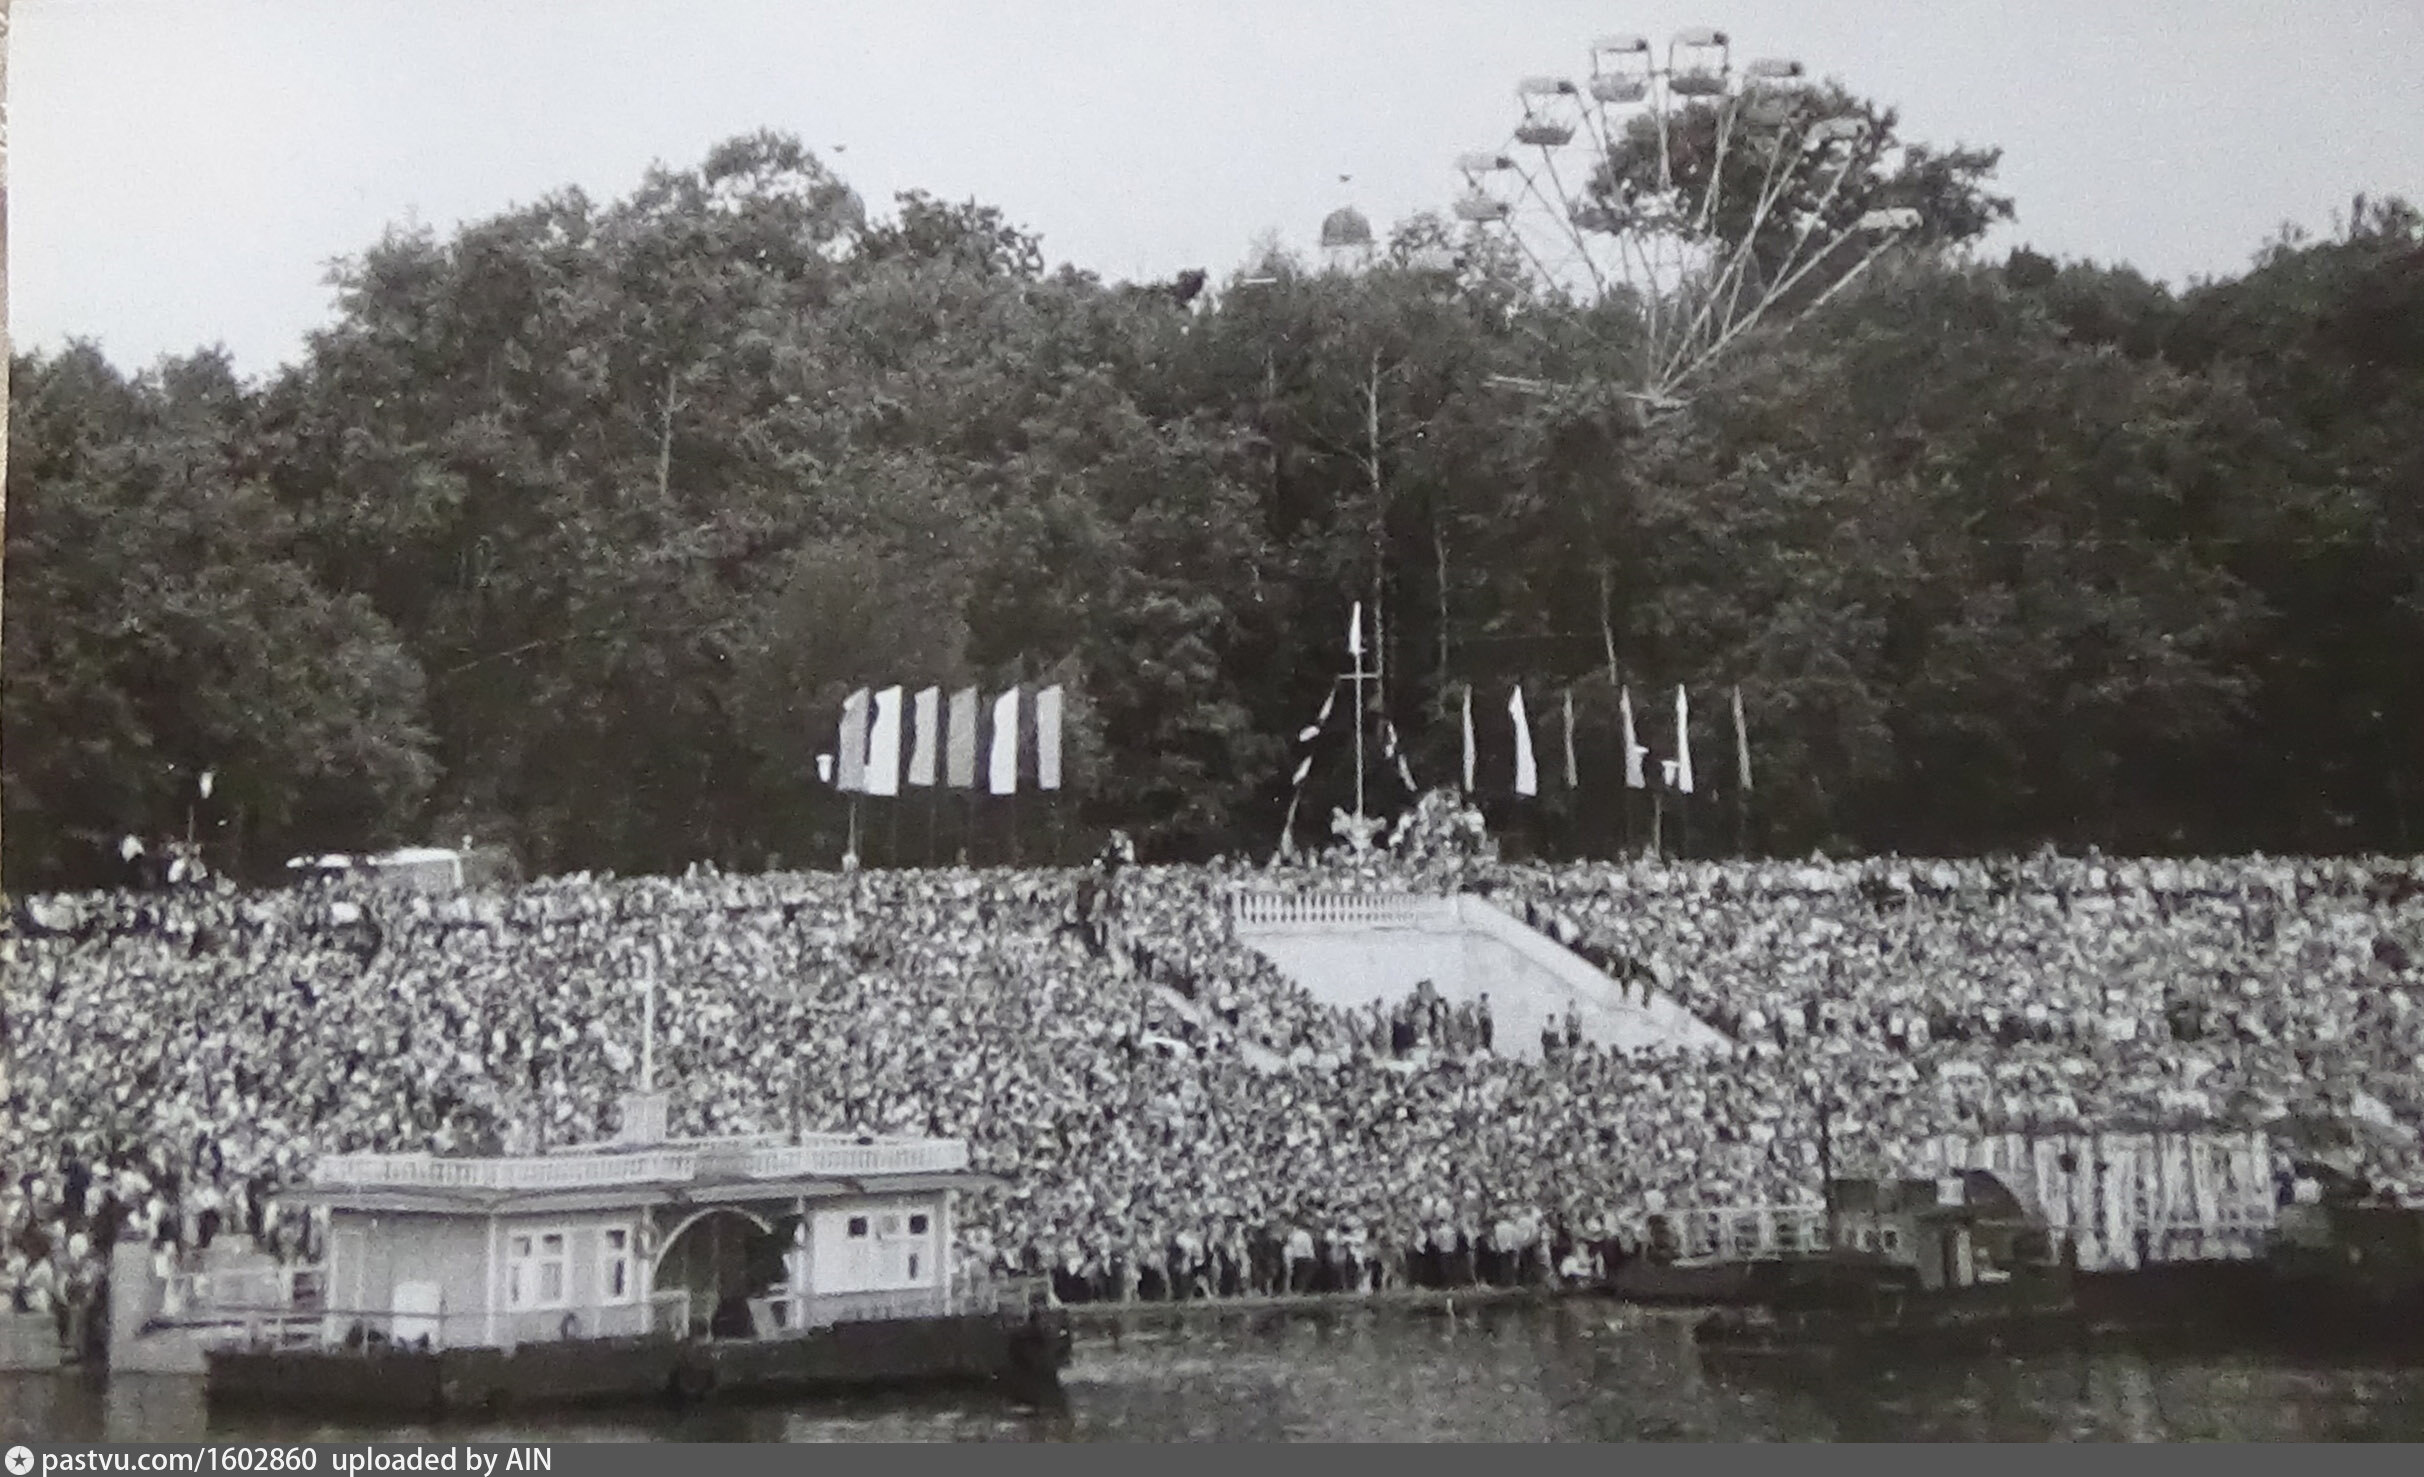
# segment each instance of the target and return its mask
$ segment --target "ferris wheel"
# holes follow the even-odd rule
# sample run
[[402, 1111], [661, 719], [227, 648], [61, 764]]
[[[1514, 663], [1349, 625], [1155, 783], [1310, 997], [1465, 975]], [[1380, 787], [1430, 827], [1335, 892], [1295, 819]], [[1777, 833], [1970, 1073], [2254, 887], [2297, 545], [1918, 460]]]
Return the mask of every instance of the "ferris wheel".
[[1799, 61], [1765, 58], [1736, 65], [1728, 33], [1709, 27], [1679, 31], [1661, 49], [1641, 35], [1607, 36], [1591, 44], [1586, 77], [1526, 76], [1515, 87], [1518, 116], [1506, 143], [1454, 161], [1465, 186], [1452, 211], [1470, 229], [1503, 237], [1546, 287], [1588, 303], [1622, 299], [1631, 305], [1642, 339], [1634, 396], [1650, 406], [1679, 405], [1708, 366], [1752, 328], [1806, 316], [1923, 221], [1917, 210], [1877, 200], [1877, 181], [1894, 173], [1889, 149], [1866, 114], [1841, 104], [1842, 93], [1811, 86]]

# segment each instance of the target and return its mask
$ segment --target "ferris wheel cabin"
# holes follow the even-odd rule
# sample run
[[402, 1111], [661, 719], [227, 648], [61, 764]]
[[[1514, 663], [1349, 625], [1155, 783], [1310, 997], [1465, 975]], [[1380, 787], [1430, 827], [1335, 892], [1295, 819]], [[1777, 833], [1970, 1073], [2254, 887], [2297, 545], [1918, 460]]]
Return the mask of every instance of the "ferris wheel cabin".
[[1620, 106], [1638, 104], [1649, 96], [1654, 66], [1654, 61], [1649, 41], [1639, 34], [1603, 37], [1592, 45], [1593, 76], [1589, 85], [1590, 94], [1600, 103]]
[[1714, 28], [1699, 27], [1680, 31], [1671, 39], [1668, 50], [1667, 85], [1670, 92], [1680, 97], [1714, 97], [1726, 92], [1731, 40], [1726, 33]]

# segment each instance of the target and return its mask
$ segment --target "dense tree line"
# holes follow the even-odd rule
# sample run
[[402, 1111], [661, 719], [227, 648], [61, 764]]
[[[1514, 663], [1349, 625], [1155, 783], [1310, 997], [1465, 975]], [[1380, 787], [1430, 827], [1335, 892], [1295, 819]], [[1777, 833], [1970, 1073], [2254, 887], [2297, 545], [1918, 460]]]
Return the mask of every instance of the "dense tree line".
[[[5, 799], [8, 883], [25, 890], [113, 876], [117, 838], [204, 828], [224, 861], [261, 875], [297, 850], [479, 835], [543, 870], [831, 860], [845, 811], [814, 770], [845, 692], [864, 683], [1061, 681], [1071, 693], [1070, 795], [1025, 814], [1027, 856], [1122, 824], [1162, 856], [1270, 848], [1306, 724], [1338, 671], [1349, 601], [1379, 610], [1380, 700], [1424, 785], [1453, 776], [1464, 683], [1484, 729], [1484, 802], [1517, 847], [1603, 853], [1644, 833], [1615, 786], [1614, 683], [1630, 683], [1658, 742], [1672, 683], [1700, 701], [1703, 792], [1668, 834], [1694, 849], [1973, 851], [2054, 843], [2156, 851], [2410, 849], [2424, 752], [2424, 225], [2405, 204], [2360, 201], [2327, 239], [2276, 239], [2243, 275], [2174, 293], [2125, 268], [1958, 255], [2006, 206], [1984, 193], [1991, 152], [1928, 156], [1932, 230], [1793, 329], [1745, 340], [1680, 412], [1647, 421], [1626, 397], [1628, 309], [1534, 293], [1513, 259], [1417, 219], [1367, 271], [1325, 273], [1272, 254], [1223, 281], [1122, 285], [1047, 264], [1039, 242], [990, 209], [909, 195], [880, 217], [795, 140], [760, 134], [603, 204], [569, 191], [456, 232], [395, 232], [340, 269], [336, 313], [295, 366], [250, 385], [209, 352], [128, 375], [85, 346], [17, 361], [8, 475]], [[1004, 854], [1018, 817], [920, 801], [870, 821], [885, 855]], [[1565, 793], [1556, 720], [1541, 724], [1545, 796], [1505, 795], [1505, 688], [1520, 678], [1542, 712], [1573, 690], [1583, 790]], [[1751, 720], [1758, 790], [1736, 797], [1722, 699], [1738, 683]], [[1305, 800], [1308, 818], [1345, 799], [1344, 727], [1332, 725]]]

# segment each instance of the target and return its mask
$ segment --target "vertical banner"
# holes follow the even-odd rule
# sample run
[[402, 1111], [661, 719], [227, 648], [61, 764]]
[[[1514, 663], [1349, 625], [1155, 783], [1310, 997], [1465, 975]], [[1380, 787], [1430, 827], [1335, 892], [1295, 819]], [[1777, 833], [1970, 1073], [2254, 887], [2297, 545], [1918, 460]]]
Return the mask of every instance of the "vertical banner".
[[1015, 794], [1017, 790], [1019, 743], [1019, 689], [1012, 687], [1002, 693], [993, 706], [992, 739], [988, 769], [988, 789], [992, 795], [1002, 796]]
[[1751, 763], [1748, 749], [1743, 702], [1740, 688], [1737, 684], [1732, 690], [1732, 711], [1737, 753], [1737, 783], [1739, 793], [1748, 795], [1753, 787]]
[[1059, 791], [1062, 787], [1063, 690], [1059, 684], [1039, 690], [1035, 697], [1036, 753], [1037, 787], [1046, 791]]
[[1562, 692], [1562, 752], [1565, 787], [1569, 790], [1577, 789], [1579, 785], [1575, 740], [1575, 714], [1573, 690], [1570, 686]]
[[895, 684], [874, 694], [874, 718], [870, 734], [865, 770], [865, 792], [872, 796], [898, 796], [900, 788], [900, 773], [903, 688]]
[[1512, 690], [1508, 705], [1514, 740], [1514, 791], [1519, 796], [1536, 796], [1538, 792], [1538, 773], [1531, 732], [1525, 708], [1522, 690], [1519, 684]]
[[939, 688], [931, 686], [916, 692], [913, 709], [913, 741], [908, 762], [906, 779], [908, 784], [931, 788], [937, 782], [941, 696]]
[[1639, 742], [1628, 688], [1620, 688], [1620, 714], [1624, 755], [1624, 784], [1631, 789], [1647, 788], [1644, 767], [1648, 750]]
[[1348, 636], [1347, 649], [1351, 659], [1360, 658], [1363, 653], [1361, 605], [1358, 600], [1353, 606]]
[[1690, 748], [1688, 728], [1688, 701], [1685, 689], [1680, 683], [1676, 690], [1675, 713], [1675, 736], [1674, 787], [1680, 794], [1694, 793], [1695, 779]]
[[1462, 747], [1462, 788], [1469, 793], [1473, 790], [1475, 781], [1475, 740], [1472, 710], [1472, 689], [1469, 683], [1463, 686], [1461, 698]]
[[951, 789], [972, 789], [976, 787], [979, 710], [979, 694], [977, 688], [969, 687], [953, 693], [951, 697], [946, 746], [946, 783]]
[[845, 702], [837, 733], [838, 773], [836, 785], [843, 792], [860, 792], [864, 790], [868, 735], [868, 715], [871, 694], [866, 688], [862, 688], [849, 695]]

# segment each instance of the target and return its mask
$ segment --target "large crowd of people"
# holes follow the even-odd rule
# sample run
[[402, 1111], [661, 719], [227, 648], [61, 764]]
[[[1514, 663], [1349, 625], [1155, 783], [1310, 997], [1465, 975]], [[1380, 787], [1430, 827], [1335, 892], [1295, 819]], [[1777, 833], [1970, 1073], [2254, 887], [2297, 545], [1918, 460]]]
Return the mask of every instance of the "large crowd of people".
[[[1930, 1135], [1988, 1127], [2273, 1126], [2387, 1194], [2424, 1190], [2424, 881], [2411, 863], [2382, 860], [2109, 861], [2091, 856], [1962, 861], [1502, 864], [1445, 812], [1399, 847], [1278, 869], [1103, 863], [1091, 868], [561, 878], [509, 890], [426, 894], [331, 882], [261, 892], [207, 886], [25, 899], [10, 918], [0, 1012], [0, 1298], [62, 1319], [92, 1296], [113, 1245], [133, 1238], [166, 1262], [237, 1235], [288, 1261], [317, 1257], [320, 1227], [277, 1198], [322, 1153], [370, 1149], [512, 1153], [603, 1137], [636, 1073], [643, 979], [655, 980], [659, 1078], [675, 1084], [675, 1132], [848, 1131], [956, 1136], [1009, 1183], [964, 1208], [961, 1259], [972, 1269], [1050, 1274], [1065, 1297], [1169, 1297], [1592, 1275], [1675, 1206], [1815, 1203], [1825, 1154], [1838, 1170], [1905, 1171]], [[1676, 998], [1731, 1038], [1724, 1050], [1614, 1053], [1568, 1033], [1535, 1054], [1492, 1041], [1484, 1014], [1433, 1001], [1360, 1012], [1327, 1008], [1229, 933], [1227, 894], [1267, 886], [1485, 891], [1614, 975]]]

